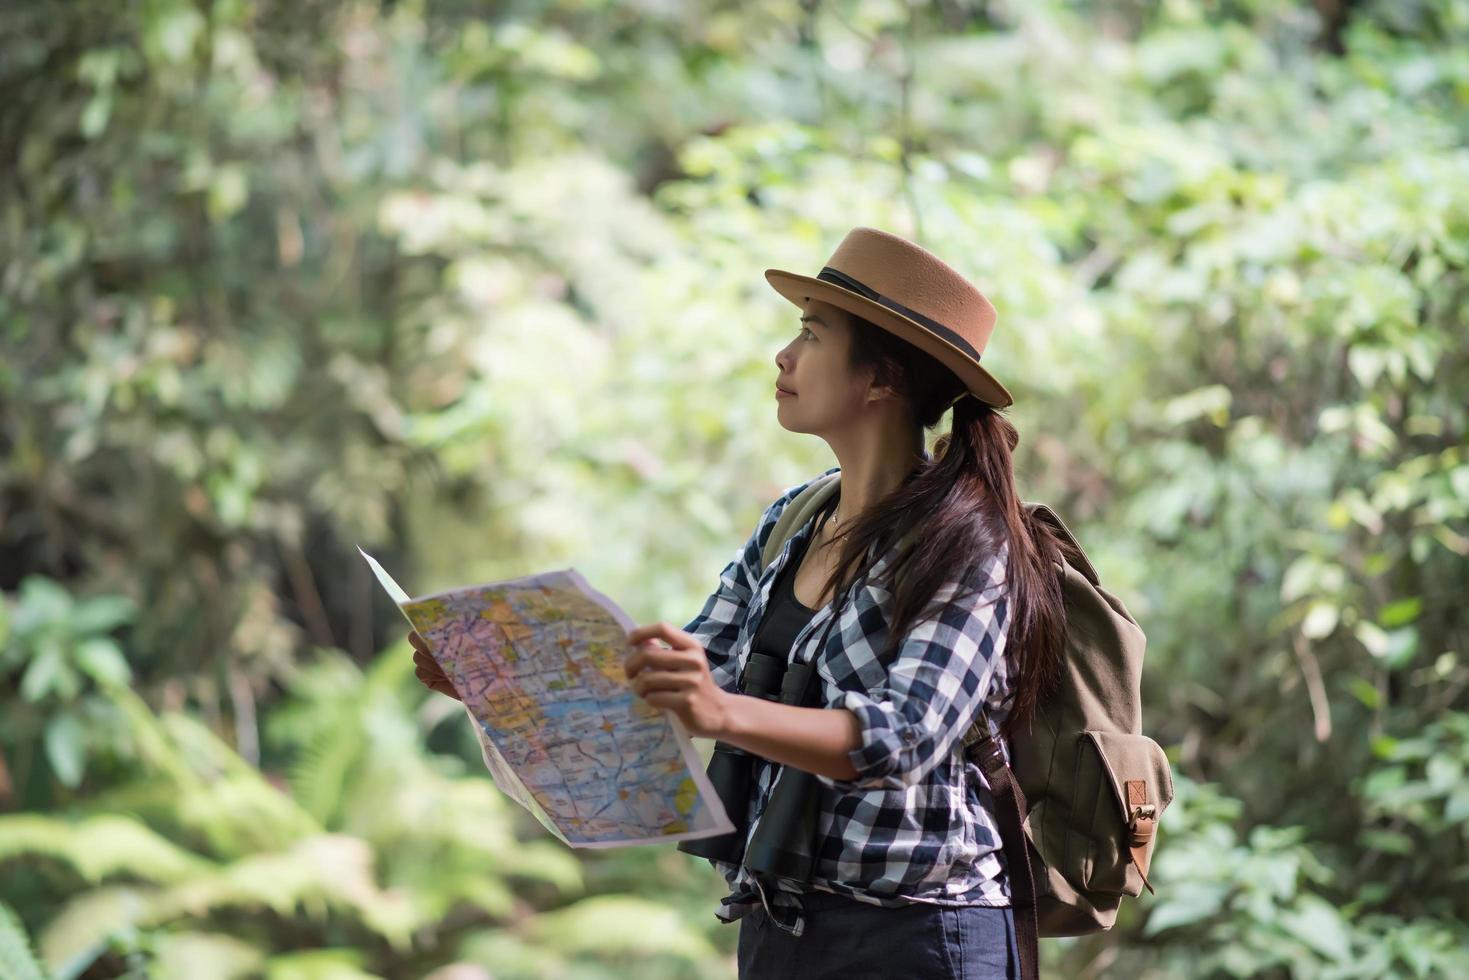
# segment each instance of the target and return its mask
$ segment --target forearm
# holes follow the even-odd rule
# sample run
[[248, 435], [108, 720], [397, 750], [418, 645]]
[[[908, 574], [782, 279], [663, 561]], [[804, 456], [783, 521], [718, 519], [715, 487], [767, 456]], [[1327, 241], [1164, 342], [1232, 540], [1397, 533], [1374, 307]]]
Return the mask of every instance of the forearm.
[[848, 754], [860, 745], [861, 733], [857, 715], [844, 708], [833, 709], [797, 707], [746, 695], [727, 693], [726, 729], [717, 736], [720, 740], [775, 762], [836, 779], [853, 779], [856, 775]]

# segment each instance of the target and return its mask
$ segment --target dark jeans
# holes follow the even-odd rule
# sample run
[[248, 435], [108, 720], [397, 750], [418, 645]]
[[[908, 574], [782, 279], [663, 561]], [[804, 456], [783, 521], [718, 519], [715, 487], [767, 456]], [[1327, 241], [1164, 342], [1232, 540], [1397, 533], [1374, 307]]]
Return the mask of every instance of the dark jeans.
[[738, 965], [740, 980], [778, 980], [784, 978], [849, 980], [906, 978], [944, 980], [1013, 980], [1021, 975], [1012, 908], [974, 906], [955, 908], [912, 903], [899, 908], [886, 908], [827, 893], [806, 893], [802, 897], [807, 922], [802, 936], [794, 937], [772, 924], [763, 908], [754, 909], [739, 920]]

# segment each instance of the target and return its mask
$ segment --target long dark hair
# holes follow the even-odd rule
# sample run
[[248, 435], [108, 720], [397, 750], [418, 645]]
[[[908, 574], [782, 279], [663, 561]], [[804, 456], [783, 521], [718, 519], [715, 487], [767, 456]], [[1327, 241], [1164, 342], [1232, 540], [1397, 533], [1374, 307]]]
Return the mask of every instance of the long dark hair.
[[[1063, 597], [1056, 566], [1062, 555], [1062, 542], [1022, 507], [1015, 484], [1012, 454], [1020, 439], [1016, 428], [996, 409], [968, 396], [954, 404], [951, 431], [938, 437], [931, 460], [918, 459], [905, 482], [863, 512], [843, 535], [839, 555], [823, 594], [830, 594], [869, 570], [868, 549], [879, 555], [918, 524], [923, 528], [884, 571], [892, 598], [886, 661], [944, 584], [958, 581], [965, 590], [976, 590], [976, 569], [1007, 540], [1007, 652], [1018, 666], [1013, 702], [1001, 732], [1006, 734], [1030, 720], [1038, 703], [1050, 692], [1058, 675], [1065, 636]], [[853, 370], [872, 367], [876, 384], [889, 384], [908, 398], [916, 424], [926, 431], [936, 427], [952, 399], [966, 388], [953, 372], [916, 346], [852, 313], [849, 363]]]

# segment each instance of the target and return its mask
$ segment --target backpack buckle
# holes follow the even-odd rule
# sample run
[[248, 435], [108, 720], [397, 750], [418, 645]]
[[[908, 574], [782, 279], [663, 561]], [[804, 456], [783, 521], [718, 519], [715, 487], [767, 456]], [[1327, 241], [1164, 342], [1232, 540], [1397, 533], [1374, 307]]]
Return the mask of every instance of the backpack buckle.
[[978, 762], [986, 773], [1003, 768], [1007, 765], [1004, 755], [996, 739], [987, 731], [972, 738], [966, 738], [966, 746], [971, 758]]
[[1153, 835], [1156, 825], [1156, 807], [1152, 803], [1147, 805], [1135, 807], [1132, 812], [1128, 824], [1131, 846], [1144, 846]]
[[1129, 834], [1128, 844], [1132, 861], [1138, 869], [1142, 883], [1151, 894], [1156, 892], [1147, 877], [1149, 858], [1148, 850], [1156, 828], [1156, 819], [1157, 813], [1155, 804], [1148, 804], [1134, 807], [1127, 826]]

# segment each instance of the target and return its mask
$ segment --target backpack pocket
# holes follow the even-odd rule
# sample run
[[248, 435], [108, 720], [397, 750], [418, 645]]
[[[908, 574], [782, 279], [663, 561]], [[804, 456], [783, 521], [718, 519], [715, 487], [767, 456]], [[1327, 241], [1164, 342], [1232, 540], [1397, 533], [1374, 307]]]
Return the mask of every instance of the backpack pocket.
[[1077, 738], [1064, 872], [1067, 878], [1083, 889], [1136, 896], [1142, 891], [1158, 822], [1173, 796], [1170, 766], [1161, 746], [1145, 735], [1087, 729]]

